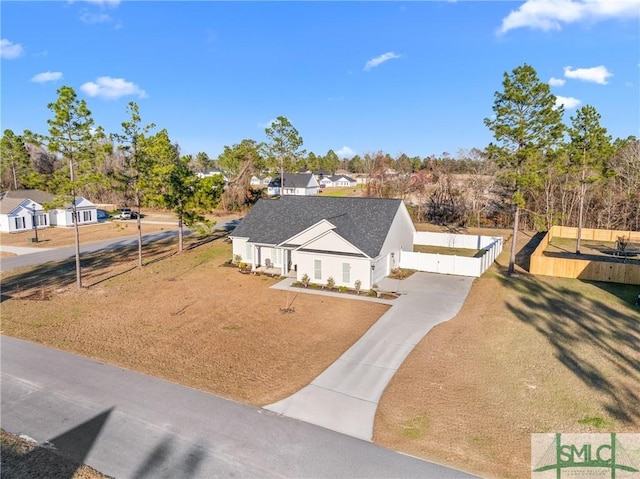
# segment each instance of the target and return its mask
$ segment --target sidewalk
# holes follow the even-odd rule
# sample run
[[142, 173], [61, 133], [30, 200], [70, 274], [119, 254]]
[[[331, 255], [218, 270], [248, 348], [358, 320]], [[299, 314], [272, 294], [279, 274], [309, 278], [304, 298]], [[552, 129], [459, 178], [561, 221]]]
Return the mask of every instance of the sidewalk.
[[[265, 408], [283, 415], [314, 424], [361, 439], [372, 441], [373, 423], [378, 402], [387, 385], [404, 360], [413, 349], [433, 327], [454, 317], [463, 305], [473, 282], [473, 278], [425, 273], [416, 273], [402, 281], [386, 279], [380, 282], [381, 290], [401, 293], [400, 298], [390, 301], [381, 299], [392, 306], [359, 340], [326, 370], [300, 391]], [[300, 288], [302, 293], [329, 295], [352, 299], [371, 300], [376, 299], [351, 295], [318, 291], [310, 291]]]
[[22, 255], [36, 253], [53, 249], [54, 248], [44, 248], [28, 247], [12, 246], [8, 246], [0, 244], [0, 251], [5, 252], [13, 253], [17, 255]]

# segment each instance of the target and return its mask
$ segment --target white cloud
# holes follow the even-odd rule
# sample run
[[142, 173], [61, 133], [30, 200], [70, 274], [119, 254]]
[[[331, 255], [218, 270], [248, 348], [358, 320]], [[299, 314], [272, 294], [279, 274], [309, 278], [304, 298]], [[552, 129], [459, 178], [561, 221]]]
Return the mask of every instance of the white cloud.
[[31, 82], [41, 83], [50, 82], [60, 80], [63, 76], [62, 72], [54, 72], [49, 71], [40, 73], [31, 78]]
[[7, 39], [0, 39], [0, 57], [4, 59], [14, 59], [20, 57], [24, 52], [24, 47], [20, 44], [15, 44]]
[[577, 107], [581, 102], [580, 100], [573, 97], [570, 97], [556, 96], [556, 100], [555, 104], [557, 108], [558, 107], [562, 105], [566, 109], [573, 109]]
[[504, 34], [510, 30], [521, 28], [539, 29], [545, 31], [562, 29], [562, 24], [568, 24], [583, 21], [596, 22], [614, 18], [623, 19], [628, 19], [640, 16], [640, 0], [528, 0], [516, 10], [510, 12], [508, 16], [504, 18], [498, 33]]
[[366, 62], [364, 69], [365, 71], [369, 71], [374, 68], [390, 60], [400, 58], [401, 56], [393, 52], [387, 52]]
[[91, 97], [99, 97], [107, 99], [116, 99], [123, 96], [136, 95], [141, 98], [146, 98], [147, 96], [146, 92], [137, 85], [120, 78], [114, 78], [106, 76], [97, 78], [96, 82], [87, 82], [80, 86], [80, 90]]
[[343, 146], [342, 148], [336, 151], [337, 156], [340, 158], [349, 158], [354, 156], [355, 155], [355, 151], [353, 151], [350, 147], [346, 146]]
[[96, 13], [84, 12], [80, 17], [80, 19], [83, 23], [90, 24], [108, 23], [113, 21], [112, 17], [105, 13]]
[[566, 80], [553, 77], [549, 79], [549, 85], [554, 86], [563, 86], [566, 82]]
[[564, 76], [567, 78], [576, 79], [589, 82], [593, 82], [604, 85], [607, 84], [607, 78], [614, 75], [608, 71], [606, 67], [601, 65], [596, 67], [586, 68], [580, 68], [574, 69], [570, 66], [564, 67]]

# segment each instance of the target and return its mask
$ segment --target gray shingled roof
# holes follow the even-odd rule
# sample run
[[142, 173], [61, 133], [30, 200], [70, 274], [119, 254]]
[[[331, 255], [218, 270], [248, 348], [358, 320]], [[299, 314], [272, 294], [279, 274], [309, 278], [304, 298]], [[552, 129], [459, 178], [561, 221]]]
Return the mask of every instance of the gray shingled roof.
[[402, 202], [398, 199], [303, 196], [285, 196], [276, 200], [264, 199], [259, 200], [242, 222], [233, 232], [232, 237], [248, 237], [250, 242], [266, 244], [279, 244], [324, 219], [336, 226], [334, 231], [370, 257], [374, 258], [378, 256], [386, 238], [396, 213]]
[[330, 176], [329, 179], [334, 182], [342, 178], [344, 178], [347, 180], [352, 182], [356, 182], [356, 180], [346, 175], [332, 175], [334, 176]]
[[[294, 188], [306, 188], [308, 185], [313, 175], [310, 173], [300, 173], [296, 174], [284, 172], [284, 186]], [[280, 178], [275, 178], [270, 182], [269, 186], [276, 187], [280, 187]]]
[[10, 190], [5, 192], [0, 195], [0, 214], [8, 214], [25, 200], [29, 199], [40, 204], [46, 203], [52, 201], [54, 197], [50, 194], [39, 190]]

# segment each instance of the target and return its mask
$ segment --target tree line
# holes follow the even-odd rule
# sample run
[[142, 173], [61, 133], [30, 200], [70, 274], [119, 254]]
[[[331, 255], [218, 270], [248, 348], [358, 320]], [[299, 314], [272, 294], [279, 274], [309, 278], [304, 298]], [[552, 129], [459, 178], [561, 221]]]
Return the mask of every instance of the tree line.
[[[98, 202], [174, 209], [181, 223], [192, 225], [203, 220], [205, 212], [214, 208], [241, 209], [253, 203], [261, 195], [250, 187], [251, 175], [269, 172], [277, 175], [280, 171], [321, 170], [332, 173], [339, 169], [367, 175], [366, 195], [384, 197], [402, 197], [411, 205], [415, 219], [449, 224], [519, 226], [522, 220], [527, 227], [544, 230], [555, 224], [571, 226], [631, 230], [640, 230], [640, 143], [634, 136], [613, 140], [601, 122], [600, 114], [589, 104], [578, 109], [567, 124], [563, 124], [564, 109], [530, 65], [525, 64], [503, 74], [502, 89], [494, 94], [493, 115], [483, 121], [496, 140], [485, 147], [460, 152], [454, 157], [447, 152], [423, 158], [401, 154], [394, 157], [384, 152], [366, 153], [341, 160], [332, 149], [322, 156], [303, 150], [303, 138], [286, 117], [280, 116], [265, 129], [266, 142], [247, 139], [225, 148], [216, 159], [204, 152], [182, 156], [179, 145], [172, 141], [166, 129], [158, 130], [154, 124], [143, 124], [137, 104], [129, 102], [121, 131], [109, 134], [95, 124], [84, 100], [79, 100], [70, 86], [59, 88], [57, 101], [48, 105], [52, 113], [47, 136], [26, 131], [20, 135], [6, 129], [1, 141], [1, 189], [38, 188], [61, 196], [84, 195]], [[197, 176], [215, 167], [223, 169], [228, 179], [226, 185], [221, 176]]]

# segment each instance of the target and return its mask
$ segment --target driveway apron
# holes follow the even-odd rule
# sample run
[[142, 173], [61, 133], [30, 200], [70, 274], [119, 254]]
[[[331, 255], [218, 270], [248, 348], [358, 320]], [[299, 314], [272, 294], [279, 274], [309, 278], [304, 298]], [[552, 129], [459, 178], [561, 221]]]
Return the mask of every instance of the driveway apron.
[[300, 391], [280, 401], [264, 407], [271, 411], [371, 442], [373, 433], [373, 423], [379, 399], [390, 380], [410, 352], [433, 327], [454, 317], [462, 306], [468, 294], [474, 278], [426, 273], [415, 273], [403, 281], [386, 279], [380, 282], [380, 290], [400, 292], [401, 296], [393, 302], [393, 306], [349, 349], [326, 370]]

